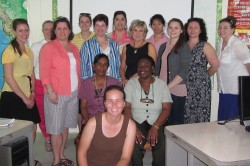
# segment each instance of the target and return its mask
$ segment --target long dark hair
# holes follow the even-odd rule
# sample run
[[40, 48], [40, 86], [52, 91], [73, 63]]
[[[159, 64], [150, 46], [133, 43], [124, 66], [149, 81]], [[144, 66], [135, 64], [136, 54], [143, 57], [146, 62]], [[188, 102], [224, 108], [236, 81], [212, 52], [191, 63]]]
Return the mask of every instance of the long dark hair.
[[168, 27], [169, 26], [171, 22], [178, 22], [182, 30], [182, 32], [179, 37], [177, 42], [176, 43], [173, 48], [174, 53], [178, 53], [179, 48], [182, 46], [185, 40], [184, 30], [184, 26], [182, 21], [180, 19], [176, 18], [172, 18], [168, 23]]
[[[25, 24], [29, 27], [27, 20], [22, 18], [17, 18], [19, 19], [14, 19], [12, 23], [12, 27], [15, 32], [16, 30], [18, 25], [23, 24]], [[19, 44], [16, 39], [16, 36], [10, 43], [12, 47], [13, 47], [15, 52], [17, 51], [20, 55], [21, 57], [22, 53], [22, 52]]]
[[[205, 41], [205, 43], [208, 39], [207, 34], [205, 21], [201, 18], [192, 18], [188, 19], [188, 20], [184, 27], [185, 27], [185, 33], [187, 33], [187, 31], [189, 23], [195, 21], [193, 22], [197, 22], [199, 24], [201, 32], [199, 35], [199, 41]], [[189, 39], [189, 35], [187, 34], [185, 36], [185, 40], [188, 41]]]

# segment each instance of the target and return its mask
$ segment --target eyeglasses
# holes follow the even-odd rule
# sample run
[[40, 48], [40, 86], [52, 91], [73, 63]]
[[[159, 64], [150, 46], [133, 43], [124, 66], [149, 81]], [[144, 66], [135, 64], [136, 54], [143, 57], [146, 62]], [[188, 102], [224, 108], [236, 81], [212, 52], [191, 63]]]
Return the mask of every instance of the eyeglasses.
[[80, 13], [80, 16], [91, 16], [91, 14], [89, 13]]
[[154, 103], [154, 100], [152, 99], [143, 98], [143, 100], [141, 97], [140, 101], [141, 103], [152, 104]]
[[144, 92], [146, 96], [146, 98], [142, 98], [142, 85], [141, 88], [141, 97], [140, 102], [142, 103], [151, 104], [155, 103], [154, 102], [154, 88], [152, 83], [152, 97], [153, 99], [149, 99], [148, 96], [151, 88], [149, 88], [149, 92], [147, 94], [144, 90]]

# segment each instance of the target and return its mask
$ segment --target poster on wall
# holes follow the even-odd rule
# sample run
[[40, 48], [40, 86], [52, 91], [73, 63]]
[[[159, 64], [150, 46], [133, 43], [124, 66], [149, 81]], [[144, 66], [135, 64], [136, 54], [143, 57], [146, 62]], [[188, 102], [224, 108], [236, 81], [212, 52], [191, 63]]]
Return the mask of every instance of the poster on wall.
[[250, 1], [248, 0], [228, 0], [228, 10], [227, 14], [233, 16], [237, 19], [236, 34], [238, 37], [240, 39], [247, 45], [250, 50]]

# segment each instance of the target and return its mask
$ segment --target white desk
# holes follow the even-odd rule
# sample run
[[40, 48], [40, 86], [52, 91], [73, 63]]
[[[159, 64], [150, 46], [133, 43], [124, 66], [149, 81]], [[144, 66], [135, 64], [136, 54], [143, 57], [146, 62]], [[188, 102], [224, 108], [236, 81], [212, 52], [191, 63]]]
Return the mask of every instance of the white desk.
[[231, 122], [224, 125], [219, 125], [215, 122], [208, 123], [190, 124], [184, 125], [168, 126], [165, 128], [166, 144], [166, 166], [202, 166], [207, 165], [211, 166], [220, 165], [243, 166], [250, 166], [250, 133], [245, 131], [244, 126], [241, 126], [239, 121], [235, 122]]
[[32, 133], [34, 126], [33, 122], [21, 120], [15, 120], [13, 126], [9, 127], [0, 127], [0, 146], [9, 142], [21, 136], [25, 136], [28, 137], [29, 143], [29, 161], [31, 166], [35, 165], [34, 164], [33, 155], [33, 137]]

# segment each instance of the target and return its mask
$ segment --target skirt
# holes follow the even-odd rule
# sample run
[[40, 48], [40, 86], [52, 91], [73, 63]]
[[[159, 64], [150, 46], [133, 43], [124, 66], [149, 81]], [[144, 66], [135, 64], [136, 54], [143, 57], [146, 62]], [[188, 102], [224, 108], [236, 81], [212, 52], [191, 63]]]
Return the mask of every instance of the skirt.
[[22, 99], [13, 92], [2, 92], [0, 100], [0, 117], [5, 118], [13, 118], [21, 120], [26, 120], [31, 121], [36, 124], [39, 123], [40, 123], [40, 118], [38, 110], [36, 104], [30, 109], [28, 109]]

